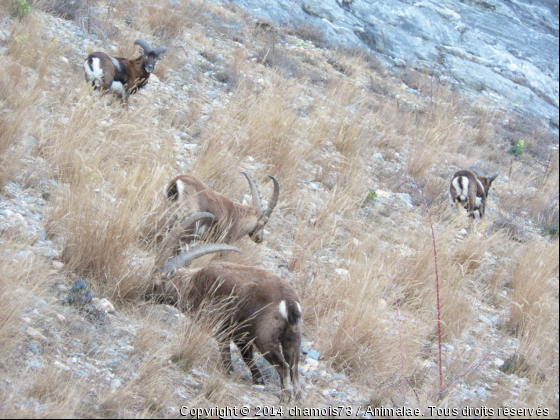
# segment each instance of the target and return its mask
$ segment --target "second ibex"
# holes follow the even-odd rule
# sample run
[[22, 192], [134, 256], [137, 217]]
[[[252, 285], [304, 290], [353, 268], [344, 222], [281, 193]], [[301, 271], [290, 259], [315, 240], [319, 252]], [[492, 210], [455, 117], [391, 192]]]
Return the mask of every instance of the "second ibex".
[[259, 243], [263, 241], [263, 231], [278, 201], [280, 188], [278, 180], [269, 174], [274, 184], [274, 190], [267, 207], [263, 207], [260, 195], [254, 181], [248, 173], [242, 172], [247, 177], [252, 194], [253, 204], [252, 206], [235, 203], [227, 197], [212, 190], [195, 177], [188, 175], [177, 176], [167, 186], [165, 191], [167, 200], [173, 205], [169, 211], [175, 213], [175, 218], [180, 218], [184, 213], [190, 214], [202, 212], [207, 212], [214, 215], [215, 219], [207, 219], [199, 224], [196, 228], [191, 228], [189, 232], [185, 232], [185, 236], [199, 236], [211, 231], [214, 240], [228, 244], [248, 235], [254, 242]]

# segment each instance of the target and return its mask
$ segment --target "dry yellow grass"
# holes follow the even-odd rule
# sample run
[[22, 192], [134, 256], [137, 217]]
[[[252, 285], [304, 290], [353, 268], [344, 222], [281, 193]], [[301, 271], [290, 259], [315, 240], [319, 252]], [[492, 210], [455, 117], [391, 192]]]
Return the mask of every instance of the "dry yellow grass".
[[9, 238], [8, 234], [4, 233], [0, 235], [0, 288], [0, 303], [4, 309], [0, 315], [0, 354], [6, 357], [10, 351], [17, 347], [21, 338], [20, 317], [32, 300], [33, 294], [43, 294], [49, 271], [45, 263], [32, 258], [15, 258], [18, 252], [25, 250], [25, 246]]
[[[174, 175], [186, 171], [238, 202], [249, 192], [240, 170], [250, 167], [266, 202], [272, 188], [265, 174], [278, 176], [281, 186], [280, 202], [271, 219], [265, 245], [239, 241], [245, 254], [227, 256], [230, 261], [282, 270], [299, 293], [304, 309], [304, 341], [314, 342], [330, 371], [346, 372], [353, 384], [375, 390], [370, 401], [374, 406], [401, 402], [401, 343], [404, 351], [404, 375], [418, 405], [453, 402], [460, 384], [486, 380], [487, 357], [498, 349], [521, 355], [528, 368], [521, 370], [536, 385], [520, 403], [543, 401], [558, 410], [554, 398], [558, 368], [558, 239], [529, 236], [528, 243], [517, 243], [491, 228], [494, 215], [500, 212], [535, 224], [551, 227], [558, 223], [558, 158], [515, 160], [508, 180], [493, 187], [492, 211], [478, 226], [478, 233], [459, 234], [469, 221], [453, 217], [448, 202], [449, 178], [456, 169], [494, 157], [491, 163], [507, 175], [510, 159], [494, 144], [502, 144], [496, 114], [484, 105], [473, 107], [443, 84], [434, 83], [428, 76], [408, 69], [401, 79], [423, 94], [410, 96], [401, 81], [380, 70], [368, 57], [351, 51], [302, 48], [280, 28], [256, 27], [250, 17], [235, 7], [188, 1], [176, 6], [161, 0], [141, 9], [131, 22], [125, 8], [139, 7], [127, 1], [113, 13], [113, 24], [122, 29], [113, 41], [120, 56], [136, 55], [132, 40], [142, 36], [171, 47], [160, 75], [164, 85], [189, 86], [189, 106], [159, 91], [135, 95], [128, 112], [109, 96], [100, 97], [83, 86], [82, 74], [66, 72], [71, 88], [61, 89], [44, 82], [54, 64], [47, 55], [64, 51], [37, 14], [12, 26], [4, 70], [0, 76], [0, 102], [9, 112], [0, 116], [0, 187], [17, 178], [18, 151], [28, 133], [38, 140], [30, 155], [44, 159], [46, 176], [59, 182], [49, 201], [45, 220], [50, 239], [62, 247], [68, 281], [84, 277], [98, 294], [117, 301], [118, 311], [133, 312], [140, 326], [135, 335], [131, 364], [138, 363], [138, 377], [109, 395], [90, 396], [103, 416], [167, 417], [169, 406], [181, 402], [175, 391], [193, 367], [207, 372], [192, 403], [213, 407], [235, 399], [230, 386], [243, 381], [222, 375], [216, 336], [220, 321], [203, 310], [169, 328], [153, 311], [128, 311], [141, 304], [139, 294], [153, 273], [158, 216], [164, 207], [162, 188]], [[425, 209], [393, 206], [387, 215], [379, 214], [380, 200], [367, 201], [369, 191], [410, 192], [416, 206], [420, 198], [403, 180], [408, 174], [418, 179], [433, 210], [439, 257], [444, 342], [458, 348], [444, 355], [445, 393], [438, 397], [434, 257]], [[14, 284], [42, 285], [46, 268], [38, 262], [18, 267], [0, 255], [0, 302], [5, 309], [0, 320], [0, 354], [8, 354], [17, 342], [19, 316], [27, 301]], [[47, 369], [25, 389], [63, 416], [86, 415], [70, 405], [81, 396], [81, 384], [73, 394]], [[507, 314], [506, 328], [491, 330], [500, 340], [488, 339], [478, 319], [479, 311]], [[200, 150], [178, 166], [177, 133], [184, 130], [195, 138]], [[218, 67], [235, 75], [235, 83], [214, 83]], [[471, 339], [492, 350], [462, 353]], [[21, 240], [19, 233], [7, 232], [1, 246]], [[299, 33], [322, 42], [313, 28], [300, 28]], [[207, 60], [214, 70], [203, 74], [196, 59]], [[304, 405], [314, 406], [324, 399], [311, 393]], [[503, 348], [508, 339], [518, 340], [518, 348]], [[216, 97], [205, 96], [209, 89], [222, 89]], [[43, 107], [40, 122], [34, 119], [38, 105]], [[19, 74], [37, 73], [33, 83]], [[206, 257], [194, 265], [201, 266], [216, 257]], [[381, 151], [384, 161], [371, 159]], [[83, 337], [84, 348], [94, 344]], [[185, 113], [179, 124], [173, 117]], [[12, 86], [24, 93], [15, 96]]]

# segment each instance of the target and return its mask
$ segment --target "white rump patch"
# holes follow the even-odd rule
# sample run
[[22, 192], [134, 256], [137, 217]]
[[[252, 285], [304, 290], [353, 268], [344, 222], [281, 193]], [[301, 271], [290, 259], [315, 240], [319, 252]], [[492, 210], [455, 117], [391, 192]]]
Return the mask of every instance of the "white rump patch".
[[[469, 181], [467, 177], [461, 176], [453, 179], [452, 184], [455, 190], [456, 198], [458, 198], [460, 202], [463, 202], [468, 200], [468, 191]], [[462, 184], [463, 188], [461, 188], [461, 184]]]
[[288, 320], [288, 316], [286, 303], [284, 300], [280, 302], [279, 309], [280, 313], [285, 320]]
[[84, 63], [84, 67], [88, 81], [95, 80], [95, 85], [100, 87], [100, 82], [102, 77], [104, 73], [100, 66], [100, 58], [92, 58], [92, 67], [90, 67], [87, 59]]

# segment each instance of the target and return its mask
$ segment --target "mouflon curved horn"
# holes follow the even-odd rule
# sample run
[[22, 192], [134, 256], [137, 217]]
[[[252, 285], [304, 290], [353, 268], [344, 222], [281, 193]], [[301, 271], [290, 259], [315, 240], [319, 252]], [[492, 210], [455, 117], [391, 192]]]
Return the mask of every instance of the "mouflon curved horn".
[[485, 177], [486, 177], [485, 173], [480, 167], [476, 166], [471, 166], [467, 169], [472, 172], [476, 174], [476, 176], [480, 178]]
[[148, 54], [153, 51], [151, 47], [148, 43], [148, 42], [142, 39], [137, 39], [134, 43], [134, 45], [138, 45], [143, 49], [146, 54]]
[[154, 50], [154, 54], [157, 56], [159, 56], [163, 54], [167, 51], [167, 47], [165, 46], [161, 46]]
[[498, 176], [500, 172], [496, 172], [496, 173], [488, 177], [489, 181], [491, 182], [495, 180]]

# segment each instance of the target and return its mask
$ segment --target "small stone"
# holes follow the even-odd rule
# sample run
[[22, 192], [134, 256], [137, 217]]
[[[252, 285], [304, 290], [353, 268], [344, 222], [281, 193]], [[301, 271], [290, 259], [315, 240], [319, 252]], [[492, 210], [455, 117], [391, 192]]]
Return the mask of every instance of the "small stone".
[[502, 367], [504, 364], [505, 363], [504, 360], [500, 359], [501, 358], [496, 358], [494, 361], [494, 365], [498, 367]]
[[53, 260], [52, 265], [54, 269], [59, 271], [63, 269], [65, 264], [59, 261], [54, 261]]
[[115, 309], [113, 305], [110, 301], [105, 298], [100, 299], [96, 298], [92, 298], [92, 303], [96, 310], [103, 311], [107, 313], [115, 313]]
[[41, 348], [39, 344], [37, 343], [32, 343], [29, 345], [29, 349], [33, 354], [37, 355], [41, 353]]
[[197, 377], [200, 377], [209, 378], [209, 375], [205, 374], [206, 373], [199, 372], [195, 369], [192, 369], [191, 372], [191, 374]]
[[305, 362], [307, 366], [316, 368], [319, 367], [319, 363], [317, 360], [309, 358], [309, 355], [305, 360]]
[[494, 320], [489, 317], [482, 315], [480, 315], [478, 319], [480, 321], [490, 326], [494, 326], [495, 324], [495, 320]]
[[87, 289], [88, 287], [86, 282], [80, 279], [77, 279], [72, 288], [72, 292], [78, 292], [78, 291]]
[[19, 213], [12, 213], [12, 217], [10, 219], [11, 222], [17, 225], [24, 225], [25, 223], [25, 218]]
[[313, 359], [317, 361], [320, 359], [320, 353], [318, 351], [314, 350], [310, 350], [307, 356], [309, 358]]
[[41, 340], [46, 341], [47, 339], [43, 334], [36, 329], [32, 327], [28, 327], [26, 331], [26, 332], [30, 337]]
[[56, 313], [56, 315], [60, 322], [64, 323], [66, 322], [66, 318], [62, 315], [58, 313]]
[[66, 371], [72, 370], [67, 366], [58, 361], [56, 361], [52, 364], [55, 366]]
[[32, 368], [42, 368], [43, 366], [41, 363], [35, 360], [27, 360], [23, 363], [26, 365]]
[[117, 389], [121, 387], [122, 385], [121, 379], [115, 378], [113, 379], [112, 379], [110, 383], [110, 387], [113, 389]]
[[379, 309], [383, 310], [384, 309], [387, 307], [387, 304], [386, 300], [381, 298], [381, 300], [380, 298], [378, 302], [379, 306]]
[[21, 251], [15, 254], [15, 259], [22, 260], [29, 258], [32, 254], [32, 252], [27, 250], [25, 251]]

